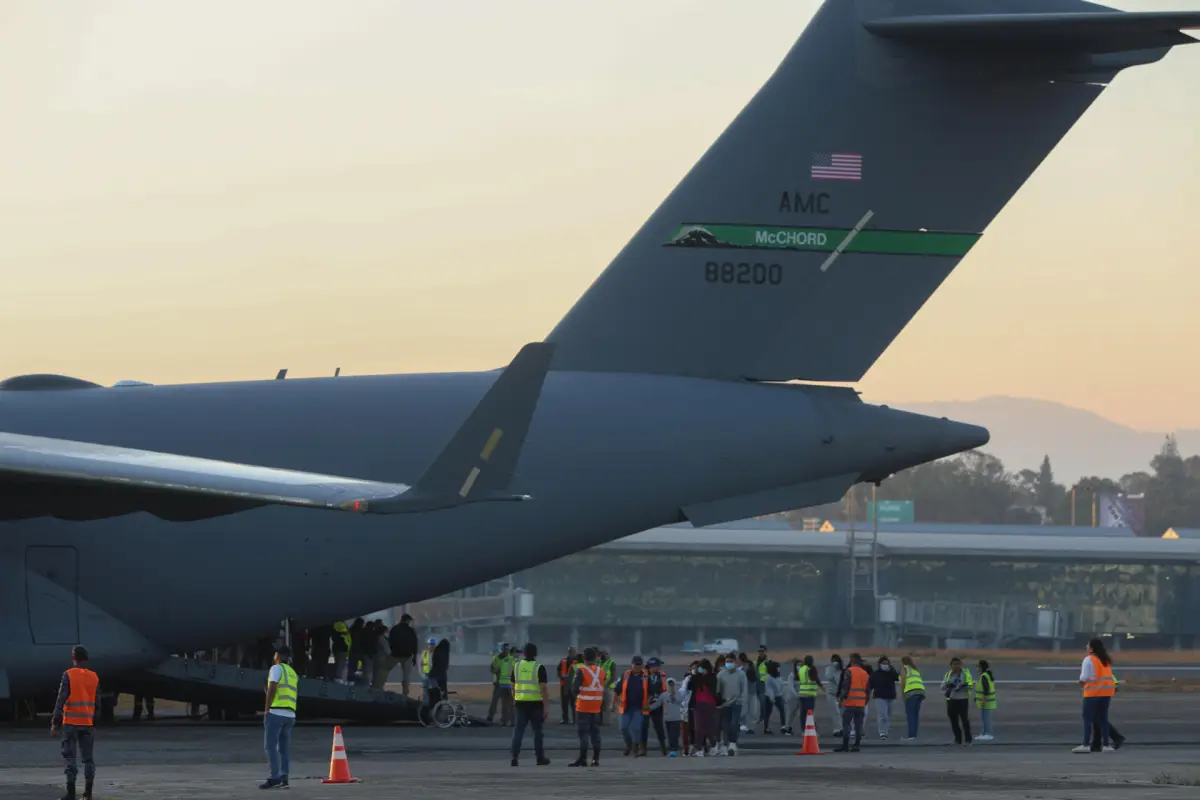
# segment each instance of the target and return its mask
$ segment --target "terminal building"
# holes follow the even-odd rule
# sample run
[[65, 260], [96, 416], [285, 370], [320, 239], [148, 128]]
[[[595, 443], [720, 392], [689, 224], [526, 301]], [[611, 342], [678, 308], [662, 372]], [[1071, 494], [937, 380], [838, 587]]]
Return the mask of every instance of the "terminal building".
[[684, 524], [653, 529], [451, 596], [409, 606], [419, 625], [452, 633], [459, 652], [486, 652], [498, 642], [531, 639], [546, 647], [603, 643], [619, 653], [679, 652], [718, 639], [735, 639], [746, 652], [763, 643], [774, 649], [880, 646], [1041, 649], [1079, 648], [1092, 635], [1110, 637], [1113, 650], [1200, 647], [1200, 538], [1140, 538], [1118, 529], [1033, 526], [908, 525], [829, 523], [798, 531], [782, 521], [751, 520], [698, 529]]

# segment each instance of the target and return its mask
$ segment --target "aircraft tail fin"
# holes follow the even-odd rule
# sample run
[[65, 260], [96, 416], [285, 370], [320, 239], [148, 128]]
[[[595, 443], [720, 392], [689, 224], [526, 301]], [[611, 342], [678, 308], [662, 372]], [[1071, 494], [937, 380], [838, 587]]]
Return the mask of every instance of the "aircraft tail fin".
[[1200, 25], [1200, 13], [1127, 13], [1076, 0], [826, 0], [777, 70], [546, 339], [557, 345], [554, 369], [656, 373], [721, 379], [859, 381], [981, 236], [987, 226], [1122, 68], [1158, 61], [1173, 46], [1195, 41], [1180, 29]]
[[401, 510], [410, 511], [419, 505], [431, 509], [449, 507], [465, 503], [531, 499], [527, 496], [510, 493], [509, 487], [544, 384], [555, 346], [547, 343], [531, 343], [525, 345], [497, 379], [441, 452], [409, 491], [392, 501], [370, 504], [373, 513], [393, 513]]

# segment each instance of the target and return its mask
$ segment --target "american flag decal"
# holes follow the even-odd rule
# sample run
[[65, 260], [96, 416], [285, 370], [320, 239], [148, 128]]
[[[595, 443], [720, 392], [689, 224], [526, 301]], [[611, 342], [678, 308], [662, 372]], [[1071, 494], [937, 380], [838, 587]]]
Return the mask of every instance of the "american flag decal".
[[862, 154], [834, 153], [819, 153], [813, 155], [811, 170], [811, 178], [816, 179], [857, 181], [862, 179]]

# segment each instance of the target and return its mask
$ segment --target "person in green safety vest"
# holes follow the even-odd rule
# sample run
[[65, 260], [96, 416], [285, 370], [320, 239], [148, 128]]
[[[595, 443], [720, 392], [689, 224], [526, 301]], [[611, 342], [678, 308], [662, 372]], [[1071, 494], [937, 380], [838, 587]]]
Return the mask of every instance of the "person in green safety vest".
[[910, 742], [918, 737], [920, 710], [926, 695], [925, 687], [922, 676], [910, 655], [902, 656], [901, 683], [901, 690], [903, 695], [907, 726], [907, 736], [903, 739]]
[[971, 745], [973, 740], [969, 719], [970, 696], [974, 688], [974, 682], [969, 669], [965, 669], [960, 658], [954, 657], [950, 663], [950, 668], [946, 673], [942, 682], [943, 693], [947, 700], [947, 710], [955, 740], [956, 745]]
[[796, 660], [793, 664], [791, 675], [789, 675], [789, 684], [793, 685], [797, 700], [790, 716], [786, 728], [782, 731], [786, 735], [794, 735], [794, 728], [797, 717], [802, 726], [806, 726], [808, 714], [813, 712], [815, 728], [815, 709], [816, 699], [823, 689], [813, 656], [807, 654], [803, 660]]
[[287, 787], [290, 765], [290, 741], [296, 718], [298, 691], [298, 675], [288, 662], [292, 656], [290, 650], [285, 644], [275, 648], [274, 663], [269, 673], [266, 691], [264, 715], [264, 740], [270, 768], [270, 775], [265, 783], [260, 785], [260, 789]]
[[507, 643], [501, 643], [501, 648], [498, 654], [494, 657], [492, 666], [494, 686], [492, 699], [487, 718], [488, 723], [493, 721], [497, 705], [500, 707], [500, 725], [505, 727], [513, 725], [514, 721], [513, 690], [514, 678], [514, 669], [517, 659], [512, 649]]
[[511, 744], [511, 766], [517, 767], [524, 733], [527, 726], [533, 729], [536, 763], [540, 766], [549, 765], [550, 761], [544, 753], [543, 725], [548, 716], [547, 669], [537, 661], [538, 650], [535, 644], [527, 643], [523, 650], [524, 657], [515, 663], [513, 674], [512, 695], [516, 708], [516, 721]]
[[993, 715], [997, 705], [995, 681], [988, 661], [981, 659], [977, 665], [979, 672], [979, 679], [976, 685], [975, 696], [976, 705], [980, 709], [982, 732], [976, 739], [983, 741], [994, 741], [993, 724]]
[[611, 657], [609, 651], [605, 648], [598, 648], [600, 659], [600, 666], [603, 670], [606, 677], [604, 697], [599, 724], [605, 726], [605, 710], [609, 709], [613, 701], [613, 691], [618, 679], [616, 673], [615, 661]]

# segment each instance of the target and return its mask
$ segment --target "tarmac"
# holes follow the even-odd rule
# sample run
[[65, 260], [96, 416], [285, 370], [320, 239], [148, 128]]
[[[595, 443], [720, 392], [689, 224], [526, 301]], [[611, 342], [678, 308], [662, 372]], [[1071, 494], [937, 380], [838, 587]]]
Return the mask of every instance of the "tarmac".
[[[1112, 717], [1129, 742], [1116, 753], [1079, 755], [1069, 752], [1082, 738], [1079, 698], [1072, 693], [1028, 688], [1002, 693], [996, 719], [996, 741], [956, 748], [938, 698], [927, 699], [918, 742], [903, 743], [904, 714], [894, 709], [892, 738], [880, 742], [871, 717], [861, 753], [797, 757], [802, 738], [745, 734], [737, 758], [624, 758], [615, 725], [604, 728], [605, 749], [598, 769], [567, 769], [578, 749], [573, 727], [559, 724], [559, 709], [552, 704], [545, 741], [552, 765], [536, 767], [528, 732], [520, 768], [509, 767], [510, 730], [494, 727], [440, 730], [401, 725], [343, 726], [350, 768], [360, 784], [326, 786], [333, 723], [303, 723], [296, 729], [292, 746], [291, 796], [318, 798], [461, 798], [558, 797], [620, 798], [764, 796], [807, 789], [845, 800], [876, 800], [880, 795], [901, 792], [927, 798], [1142, 800], [1196, 797], [1200, 781], [1200, 693], [1122, 692], [1115, 700]], [[97, 800], [254, 797], [267, 772], [260, 723], [194, 723], [163, 707], [159, 720], [97, 728]], [[48, 725], [0, 727], [0, 799], [47, 800], [61, 796], [63, 776], [57, 741], [49, 737]], [[828, 708], [818, 706], [822, 751], [833, 749]]]

